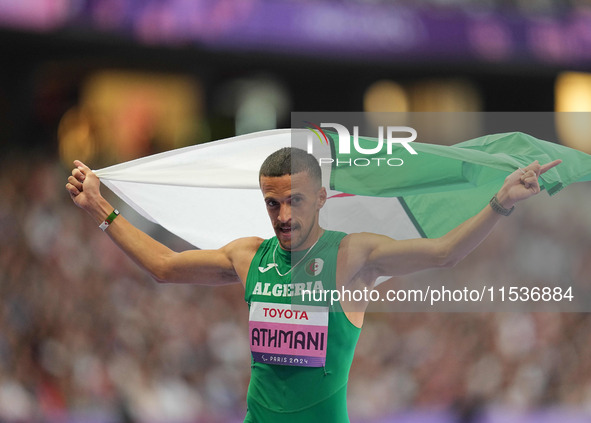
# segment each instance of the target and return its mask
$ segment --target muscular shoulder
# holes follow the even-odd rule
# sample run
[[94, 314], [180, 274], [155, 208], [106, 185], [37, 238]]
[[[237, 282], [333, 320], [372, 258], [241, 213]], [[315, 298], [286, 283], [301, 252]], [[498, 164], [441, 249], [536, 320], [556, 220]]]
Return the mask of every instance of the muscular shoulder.
[[234, 240], [222, 248], [222, 249], [228, 258], [232, 263], [238, 275], [242, 281], [246, 281], [246, 276], [252, 260], [256, 252], [264, 240], [258, 237], [246, 237]]
[[343, 239], [340, 246], [339, 252], [342, 252], [348, 256], [353, 254], [362, 257], [367, 257], [371, 252], [374, 249], [382, 242], [386, 242], [388, 240], [392, 241], [392, 239], [386, 236], [367, 232], [363, 232], [359, 233], [354, 233], [346, 235]]
[[343, 277], [347, 280], [351, 279], [360, 273], [372, 270], [367, 267], [370, 256], [380, 243], [385, 241], [391, 239], [385, 236], [372, 233], [365, 233], [354, 233], [346, 235], [341, 242], [338, 255], [338, 267], [344, 271]]
[[239, 238], [229, 243], [225, 246], [223, 248], [229, 251], [240, 250], [252, 250], [256, 251], [264, 240], [264, 239], [257, 237], [245, 237], [243, 238]]
[[258, 237], [246, 237], [237, 239], [231, 242], [222, 248], [227, 257], [233, 262], [247, 258], [250, 258], [249, 263], [264, 240]]

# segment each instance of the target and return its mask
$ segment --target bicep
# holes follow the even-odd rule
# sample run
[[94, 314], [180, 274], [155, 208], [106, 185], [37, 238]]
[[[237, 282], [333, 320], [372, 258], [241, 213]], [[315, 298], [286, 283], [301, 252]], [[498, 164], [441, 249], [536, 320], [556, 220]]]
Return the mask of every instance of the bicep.
[[190, 250], [171, 254], [167, 259], [165, 276], [161, 282], [184, 283], [193, 283], [207, 285], [219, 285], [244, 282], [253, 256], [260, 243], [256, 238], [236, 240], [217, 250]]
[[219, 285], [240, 282], [239, 278], [228, 257], [224, 254], [222, 250], [190, 250], [171, 254], [166, 261], [164, 274], [160, 281], [171, 283], [193, 283], [207, 285]]
[[380, 276], [399, 276], [430, 268], [443, 267], [446, 265], [446, 258], [447, 256], [445, 246], [440, 239], [423, 239], [423, 238], [404, 240], [396, 240], [385, 236], [373, 234], [367, 234], [361, 241], [364, 246], [366, 257], [364, 266]]

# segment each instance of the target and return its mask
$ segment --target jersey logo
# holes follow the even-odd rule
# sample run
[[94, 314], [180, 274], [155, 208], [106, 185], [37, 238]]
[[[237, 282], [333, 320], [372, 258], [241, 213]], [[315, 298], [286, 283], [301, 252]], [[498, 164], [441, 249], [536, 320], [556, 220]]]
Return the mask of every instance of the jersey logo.
[[305, 266], [305, 270], [307, 274], [311, 276], [315, 276], [319, 275], [322, 271], [324, 263], [325, 262], [321, 259], [319, 258], [315, 258], [308, 261]]
[[260, 273], [265, 273], [273, 268], [278, 266], [277, 263], [269, 263], [266, 268], [260, 267], [259, 265], [258, 269]]

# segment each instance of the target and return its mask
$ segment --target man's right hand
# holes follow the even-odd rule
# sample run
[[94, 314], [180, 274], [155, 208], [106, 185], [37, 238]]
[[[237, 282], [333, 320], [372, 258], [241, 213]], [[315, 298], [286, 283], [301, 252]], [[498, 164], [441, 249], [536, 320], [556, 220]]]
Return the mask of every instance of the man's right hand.
[[75, 167], [72, 171], [72, 175], [68, 177], [68, 181], [66, 187], [74, 203], [79, 207], [90, 212], [90, 209], [97, 203], [99, 198], [101, 198], [100, 191], [100, 180], [83, 162], [76, 160], [74, 162]]

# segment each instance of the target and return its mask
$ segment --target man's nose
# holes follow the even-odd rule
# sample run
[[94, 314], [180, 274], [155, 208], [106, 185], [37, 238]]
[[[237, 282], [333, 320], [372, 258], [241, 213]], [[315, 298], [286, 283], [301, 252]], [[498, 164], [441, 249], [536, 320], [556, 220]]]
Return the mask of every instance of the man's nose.
[[291, 208], [289, 204], [281, 204], [278, 218], [282, 223], [286, 223], [290, 221], [291, 217]]

